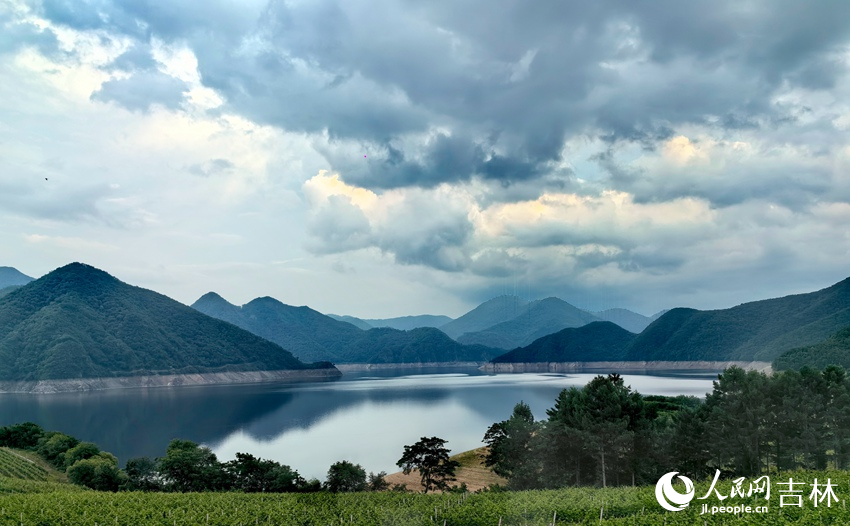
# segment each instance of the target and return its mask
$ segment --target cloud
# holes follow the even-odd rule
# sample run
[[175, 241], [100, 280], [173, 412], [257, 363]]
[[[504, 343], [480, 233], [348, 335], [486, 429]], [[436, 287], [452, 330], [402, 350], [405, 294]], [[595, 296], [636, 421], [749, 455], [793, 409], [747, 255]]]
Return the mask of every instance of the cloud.
[[160, 72], [152, 71], [146, 71], [133, 74], [129, 78], [114, 79], [104, 82], [100, 88], [91, 95], [92, 100], [104, 102], [113, 102], [131, 111], [149, 111], [152, 105], [157, 104], [173, 110], [178, 108], [184, 99], [185, 94], [189, 89], [187, 83]]

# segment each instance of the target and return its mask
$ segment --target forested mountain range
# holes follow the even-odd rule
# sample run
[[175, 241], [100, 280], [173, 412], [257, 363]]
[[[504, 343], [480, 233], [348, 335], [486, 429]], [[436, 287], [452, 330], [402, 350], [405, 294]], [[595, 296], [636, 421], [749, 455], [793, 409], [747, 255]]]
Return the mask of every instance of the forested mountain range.
[[846, 331], [836, 332], [850, 326], [850, 278], [823, 290], [742, 304], [728, 309], [705, 311], [677, 308], [664, 313], [639, 334], [626, 338], [619, 327], [597, 323], [579, 329], [562, 331], [536, 341], [522, 349], [517, 349], [499, 357], [494, 362], [623, 361], [734, 361], [771, 361], [787, 351], [796, 349], [776, 360], [779, 367], [788, 368], [810, 365], [818, 367], [832, 363], [850, 365], [849, 355], [840, 360], [842, 347], [850, 355], [850, 335]]
[[386, 327], [363, 330], [350, 323], [337, 320], [306, 307], [293, 307], [268, 297], [255, 299], [241, 307], [231, 304], [215, 293], [207, 293], [191, 306], [206, 314], [234, 324], [291, 350], [295, 355], [304, 360], [328, 360], [337, 363], [408, 363], [474, 361], [486, 361], [500, 354], [501, 350], [475, 345], [463, 345], [451, 339], [439, 330], [432, 327], [420, 327], [406, 331]]
[[794, 348], [818, 343], [850, 324], [850, 277], [832, 286], [815, 292], [746, 303], [728, 309], [704, 311], [681, 308], [669, 310], [638, 335], [630, 345], [625, 358], [631, 360], [752, 360], [771, 361], [785, 351]]
[[517, 348], [490, 361], [496, 363], [570, 362], [575, 361], [619, 361], [623, 359], [627, 348], [636, 335], [609, 321], [596, 321], [580, 327], [567, 328], [553, 334], [541, 337], [525, 347]]
[[20, 381], [213, 372], [273, 370], [298, 370], [333, 367], [328, 364], [304, 364], [278, 345], [228, 323], [212, 318], [158, 293], [129, 285], [96, 268], [72, 262], [0, 298], [0, 380]]

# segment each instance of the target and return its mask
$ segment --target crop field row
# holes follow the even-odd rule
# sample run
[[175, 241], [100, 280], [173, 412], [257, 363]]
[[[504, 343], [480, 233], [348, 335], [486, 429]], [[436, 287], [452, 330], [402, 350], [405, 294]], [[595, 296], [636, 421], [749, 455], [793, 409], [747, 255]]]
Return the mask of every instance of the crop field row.
[[5, 477], [16, 478], [26, 480], [47, 480], [48, 476], [48, 472], [44, 468], [32, 461], [21, 456], [6, 448], [0, 448], [0, 477]]
[[[126, 492], [110, 493], [80, 490], [68, 485], [0, 478], [0, 526], [41, 525], [207, 525], [246, 525], [272, 524], [285, 526], [304, 525], [434, 526], [523, 525], [536, 526], [572, 524], [648, 525], [743, 524], [847, 524], [850, 518], [844, 499], [850, 495], [850, 478], [843, 472], [793, 474], [797, 480], [832, 479], [839, 500], [827, 505], [823, 502], [815, 506], [803, 496], [803, 507], [780, 507], [776, 490], [767, 502], [762, 496], [736, 497], [723, 502], [744, 506], [769, 505], [765, 513], [738, 513], [701, 514], [702, 504], [693, 503], [681, 513], [662, 510], [656, 501], [654, 487], [594, 489], [590, 488], [569, 488], [557, 490], [510, 492], [488, 492], [476, 494], [409, 494], [392, 492], [340, 494], [323, 493], [293, 494], [192, 493], [180, 494]], [[731, 483], [725, 482], [717, 486], [720, 493], [729, 494]], [[697, 493], [708, 491], [709, 480], [697, 483]]]

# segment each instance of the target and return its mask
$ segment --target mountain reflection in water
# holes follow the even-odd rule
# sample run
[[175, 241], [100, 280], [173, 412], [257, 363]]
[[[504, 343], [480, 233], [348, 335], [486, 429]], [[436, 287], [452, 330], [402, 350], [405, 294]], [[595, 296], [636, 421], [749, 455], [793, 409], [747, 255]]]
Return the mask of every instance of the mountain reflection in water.
[[[395, 465], [405, 446], [424, 436], [438, 436], [447, 440], [453, 453], [480, 447], [485, 431], [494, 422], [506, 419], [520, 399], [529, 404], [537, 419], [545, 418], [558, 393], [564, 388], [585, 385], [596, 373], [564, 374], [533, 373], [489, 375], [472, 368], [430, 370], [398, 369], [347, 373], [337, 381], [243, 385], [177, 387], [44, 395], [0, 394], [0, 426], [30, 420], [49, 430], [58, 430], [94, 443], [118, 456], [121, 463], [136, 456], [162, 456], [169, 441], [174, 438], [188, 439], [210, 446], [222, 460], [232, 459], [238, 451], [288, 464], [307, 478], [315, 477], [323, 480], [330, 464], [343, 459], [362, 464], [367, 471], [397, 471]], [[703, 396], [710, 391], [717, 372], [687, 372], [683, 373], [623, 374], [626, 383], [642, 394], [687, 395]]]

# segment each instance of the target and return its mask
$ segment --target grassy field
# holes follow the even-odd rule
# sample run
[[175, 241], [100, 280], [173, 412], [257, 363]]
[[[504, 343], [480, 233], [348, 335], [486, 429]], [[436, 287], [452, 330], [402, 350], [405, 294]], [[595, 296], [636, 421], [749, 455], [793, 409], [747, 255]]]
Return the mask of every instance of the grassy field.
[[[487, 451], [486, 446], [477, 449], [464, 452], [449, 458], [461, 463], [456, 472], [457, 481], [453, 483], [459, 485], [464, 482], [471, 493], [496, 484], [504, 486], [507, 481], [494, 473], [492, 469], [484, 466], [483, 459]], [[392, 487], [398, 484], [405, 486], [409, 491], [421, 492], [423, 489], [418, 471], [414, 470], [410, 474], [406, 475], [402, 472], [390, 474], [386, 478]]]
[[[781, 524], [848, 524], [850, 519], [845, 501], [850, 495], [850, 474], [841, 472], [794, 472], [790, 476], [807, 485], [802, 495], [802, 507], [780, 507], [780, 488], [775, 483], [786, 481], [789, 475], [771, 477], [774, 485], [769, 501], [758, 495], [750, 497], [730, 497], [722, 504], [746, 506], [768, 505], [766, 513], [728, 513], [700, 515], [702, 501], [694, 501], [682, 512], [667, 512], [656, 503], [654, 486], [613, 488], [569, 488], [549, 491], [489, 492], [474, 494], [414, 494], [394, 492], [347, 494], [251, 494], [227, 493], [183, 494], [105, 493], [83, 490], [67, 484], [0, 478], [0, 526], [39, 525], [207, 525], [231, 525], [272, 524], [285, 526], [304, 525], [434, 526], [524, 525], [575, 524], [635, 525]], [[821, 483], [830, 478], [839, 501], [815, 506], [809, 498], [809, 486], [817, 478]], [[697, 482], [696, 496], [708, 492], [709, 481]], [[728, 481], [717, 486], [721, 494], [728, 495], [732, 484]], [[704, 502], [719, 506], [720, 502], [713, 496]]]

